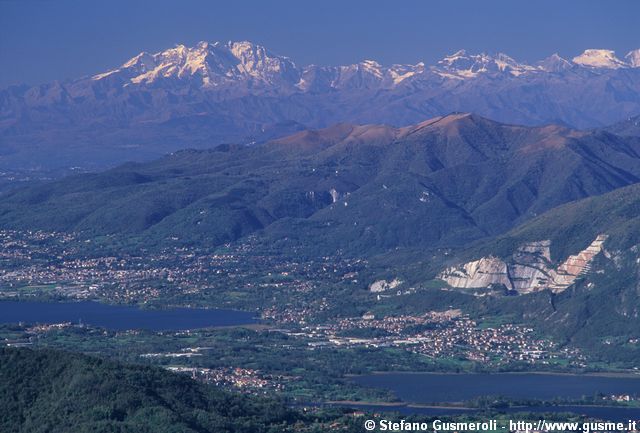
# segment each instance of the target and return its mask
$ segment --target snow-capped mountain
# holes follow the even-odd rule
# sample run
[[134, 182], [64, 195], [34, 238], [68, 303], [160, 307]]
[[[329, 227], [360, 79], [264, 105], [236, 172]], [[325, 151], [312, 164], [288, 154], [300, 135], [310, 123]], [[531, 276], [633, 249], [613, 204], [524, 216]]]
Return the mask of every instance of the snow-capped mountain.
[[572, 68], [576, 65], [570, 61], [562, 58], [559, 54], [555, 53], [550, 56], [539, 62], [537, 64], [540, 70], [547, 72], [562, 72]]
[[517, 76], [536, 71], [538, 68], [517, 62], [506, 54], [500, 53], [494, 56], [483, 53], [478, 55], [469, 55], [464, 49], [457, 52], [440, 60], [434, 68], [434, 72], [454, 77], [463, 78], [472, 78], [484, 73], [505, 73]]
[[573, 62], [578, 65], [596, 68], [615, 69], [628, 67], [632, 67], [634, 66], [616, 57], [615, 52], [611, 50], [599, 49], [587, 49], [580, 55], [573, 58]]
[[636, 49], [631, 51], [625, 56], [626, 64], [632, 67], [636, 68], [640, 67], [640, 49]]
[[536, 63], [521, 62], [505, 54], [469, 53], [462, 49], [430, 65], [424, 63], [383, 65], [371, 59], [344, 66], [300, 65], [259, 45], [243, 42], [202, 42], [190, 47], [181, 45], [156, 53], [140, 53], [116, 68], [72, 81], [50, 83], [32, 87], [14, 86], [0, 91], [0, 168], [79, 165], [91, 163], [110, 164], [130, 159], [148, 158], [184, 147], [209, 147], [222, 142], [248, 143], [265, 140], [306, 127], [321, 127], [340, 122], [375, 123], [403, 126], [455, 111], [472, 112], [504, 122], [532, 125], [562, 123], [581, 128], [604, 126], [640, 114], [640, 48], [620, 58], [611, 50], [589, 49], [570, 60], [555, 54]]
[[242, 42], [215, 43], [201, 42], [192, 48], [182, 45], [154, 54], [143, 52], [134, 57], [118, 68], [92, 77], [93, 81], [116, 77], [128, 81], [128, 84], [143, 84], [147, 85], [168, 80], [196, 80], [202, 87], [209, 88], [249, 81], [255, 85], [276, 86], [299, 81], [300, 71], [292, 61], [285, 57], [275, 55], [263, 47], [244, 41]]
[[115, 78], [125, 81], [127, 85], [150, 85], [173, 80], [189, 80], [200, 85], [205, 89], [212, 90], [225, 86], [239, 86], [249, 83], [262, 90], [283, 91], [296, 89], [303, 92], [311, 89], [330, 88], [377, 87], [392, 88], [407, 80], [429, 79], [435, 75], [447, 78], [468, 79], [484, 74], [504, 74], [515, 76], [565, 70], [575, 66], [606, 69], [633, 68], [640, 67], [640, 49], [628, 53], [624, 60], [618, 59], [613, 51], [601, 49], [589, 49], [569, 61], [556, 54], [534, 65], [520, 63], [504, 53], [490, 54], [469, 54], [464, 49], [447, 56], [428, 68], [423, 62], [414, 65], [398, 64], [387, 67], [373, 60], [365, 60], [356, 64], [334, 67], [311, 66], [299, 67], [287, 57], [276, 55], [265, 48], [247, 41], [237, 42], [201, 42], [192, 48], [182, 45], [154, 54], [143, 52], [134, 57], [118, 68], [92, 76], [95, 81]]

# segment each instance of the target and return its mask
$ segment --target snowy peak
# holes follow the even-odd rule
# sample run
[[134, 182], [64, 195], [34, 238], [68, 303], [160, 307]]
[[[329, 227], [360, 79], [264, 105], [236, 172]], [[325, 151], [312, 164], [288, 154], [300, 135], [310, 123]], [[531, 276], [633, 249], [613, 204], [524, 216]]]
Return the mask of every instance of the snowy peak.
[[640, 68], [640, 49], [629, 52], [622, 61], [612, 50], [590, 49], [569, 61], [555, 54], [544, 60], [533, 65], [518, 62], [506, 54], [474, 54], [461, 50], [445, 57], [432, 66], [427, 66], [423, 63], [385, 66], [373, 60], [364, 60], [358, 63], [342, 66], [310, 66], [300, 69], [287, 57], [277, 55], [259, 45], [247, 41], [209, 42], [203, 41], [192, 47], [181, 45], [153, 54], [143, 52], [132, 58], [120, 67], [92, 77], [94, 81], [107, 79], [117, 86], [139, 85], [152, 86], [163, 84], [179, 83], [200, 87], [206, 90], [225, 90], [233, 86], [245, 94], [250, 92], [288, 94], [292, 92], [321, 92], [331, 90], [366, 89], [377, 90], [415, 84], [419, 86], [431, 79], [460, 80], [474, 79], [485, 75], [510, 78], [545, 73], [561, 73], [576, 68], [598, 69], [603, 72], [623, 68]]
[[241, 42], [228, 42], [226, 48], [239, 62], [237, 65], [238, 70], [248, 75], [255, 77], [265, 78], [271, 76], [298, 74], [296, 66], [291, 60], [286, 57], [276, 55], [259, 45], [255, 45], [247, 41]]
[[400, 83], [405, 80], [420, 74], [424, 72], [425, 68], [423, 63], [419, 63], [415, 65], [408, 65], [396, 64], [389, 67], [386, 67], [373, 60], [365, 60], [357, 64], [345, 67], [342, 67], [341, 75], [344, 77], [349, 75], [358, 74], [363, 78], [368, 75], [370, 81], [378, 82], [384, 87], [392, 87]]
[[636, 49], [629, 52], [625, 57], [626, 62], [631, 66], [635, 68], [640, 68], [640, 49]]
[[142, 52], [125, 63], [121, 68], [127, 68], [136, 69], [140, 72], [146, 72], [155, 68], [156, 64], [154, 57], [148, 53]]
[[364, 60], [356, 64], [332, 67], [325, 67], [313, 65], [305, 68], [302, 73], [302, 78], [296, 87], [305, 91], [318, 91], [332, 89], [340, 90], [351, 89], [375, 89], [383, 88], [388, 89], [393, 88], [406, 80], [416, 77], [425, 72], [425, 66], [423, 62], [415, 65], [408, 65], [396, 64], [389, 67], [384, 66], [373, 60]]
[[629, 65], [623, 61], [617, 58], [613, 50], [599, 49], [587, 49], [580, 55], [573, 58], [573, 63], [583, 66], [595, 68], [617, 69], [619, 68], [628, 67]]
[[549, 72], [562, 72], [572, 68], [576, 66], [556, 53], [554, 54], [543, 60], [538, 62], [537, 66], [544, 71]]
[[377, 77], [382, 78], [383, 74], [383, 69], [382, 65], [377, 62], [373, 60], [365, 60], [358, 64], [358, 67]]
[[117, 69], [93, 77], [94, 81], [117, 75], [133, 84], [153, 84], [159, 81], [170, 79], [196, 78], [203, 87], [214, 87], [239, 81], [253, 81], [265, 84], [274, 84], [280, 81], [289, 81], [296, 82], [300, 76], [294, 63], [285, 57], [275, 55], [263, 47], [246, 41], [221, 43], [219, 42], [211, 43], [203, 41], [192, 47], [181, 45], [155, 54], [141, 53], [134, 57]]
[[395, 86], [403, 81], [404, 81], [413, 77], [418, 77], [425, 73], [425, 64], [421, 62], [414, 65], [406, 65], [396, 64], [391, 66], [388, 71], [388, 75]]
[[455, 53], [445, 57], [437, 63], [436, 68], [462, 76], [473, 76], [483, 69], [486, 65], [486, 59], [484, 55], [468, 55], [465, 50], [460, 50]]
[[436, 72], [444, 72], [444, 75], [448, 74], [452, 74], [459, 77], [474, 77], [482, 73], [507, 73], [516, 76], [535, 69], [534, 67], [524, 64], [519, 63], [512, 58], [505, 54], [499, 53], [493, 56], [483, 53], [476, 55], [470, 55], [465, 50], [461, 50], [444, 58], [438, 62], [435, 68]]
[[[469, 111], [510, 124], [564, 124], [581, 128], [598, 128], [640, 114], [640, 49], [619, 58], [610, 50], [588, 50], [573, 61], [554, 55], [538, 63], [524, 63], [505, 54], [478, 54], [462, 50], [447, 56], [439, 62], [389, 65], [367, 60], [345, 65], [314, 65], [299, 67], [287, 58], [247, 41], [223, 42], [173, 46], [158, 52], [140, 52], [110, 70], [94, 76], [30, 86], [12, 86], [0, 91], [0, 142], [7, 142], [10, 152], [0, 158], [0, 168], [15, 164], [20, 167], [52, 167], [56, 164], [80, 165], [88, 153], [67, 149], [66, 143], [79, 141], [90, 146], [104, 143], [106, 161], [161, 155], [177, 146], [196, 147], [221, 143], [250, 143], [269, 139], [308, 127], [319, 127], [343, 121], [358, 123], [404, 126], [447, 113]], [[451, 137], [466, 134], [469, 117], [452, 122], [451, 115], [432, 127], [447, 127]], [[614, 129], [616, 134], [637, 135], [636, 123]], [[543, 141], [537, 148], [559, 146], [565, 143]], [[35, 157], [41, 147], [53, 150], [47, 156]], [[37, 148], [25, 147], [26, 142], [38, 143]]]

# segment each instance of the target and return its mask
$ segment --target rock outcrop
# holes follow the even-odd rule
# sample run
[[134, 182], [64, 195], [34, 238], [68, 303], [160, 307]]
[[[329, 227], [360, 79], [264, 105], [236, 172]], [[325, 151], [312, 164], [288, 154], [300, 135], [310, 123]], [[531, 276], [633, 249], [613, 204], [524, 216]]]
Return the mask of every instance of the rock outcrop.
[[577, 254], [569, 256], [557, 269], [554, 273], [549, 288], [556, 292], [561, 292], [573, 284], [578, 276], [590, 271], [592, 259], [603, 250], [603, 245], [608, 236], [600, 234], [588, 247]]
[[457, 288], [482, 288], [494, 285], [503, 285], [508, 289], [523, 293], [528, 293], [548, 289], [557, 293], [562, 292], [573, 284], [579, 276], [590, 270], [591, 263], [595, 256], [601, 252], [607, 235], [599, 235], [588, 247], [577, 254], [569, 256], [566, 260], [556, 267], [552, 263], [550, 253], [550, 240], [526, 243], [519, 247], [508, 262], [493, 256], [486, 257], [447, 269], [438, 275], [438, 278]]
[[443, 272], [439, 277], [453, 287], [468, 288], [480, 288], [487, 287], [493, 284], [503, 284], [508, 287], [512, 285], [509, 277], [507, 264], [502, 260], [496, 257], [490, 256], [473, 261], [464, 264], [460, 267], [456, 267], [450, 268]]
[[390, 281], [384, 280], [379, 280], [372, 283], [369, 287], [370, 291], [374, 293], [378, 293], [383, 292], [394, 289], [400, 285], [404, 282], [396, 278]]

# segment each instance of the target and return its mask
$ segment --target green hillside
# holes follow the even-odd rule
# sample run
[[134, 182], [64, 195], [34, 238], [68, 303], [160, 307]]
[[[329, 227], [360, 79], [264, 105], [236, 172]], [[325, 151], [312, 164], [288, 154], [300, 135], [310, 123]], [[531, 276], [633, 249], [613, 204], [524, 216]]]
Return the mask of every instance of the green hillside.
[[490, 255], [500, 256], [508, 260], [518, 246], [528, 241], [551, 240], [551, 258], [557, 263], [585, 248], [599, 234], [605, 234], [609, 236], [604, 245], [605, 253], [597, 256], [590, 270], [573, 286], [560, 294], [542, 293], [511, 298], [495, 298], [480, 308], [484, 313], [516, 315], [521, 319], [534, 324], [538, 330], [561, 339], [577, 344], [603, 359], [623, 361], [634, 361], [640, 356], [640, 345], [634, 342], [640, 337], [640, 252], [638, 245], [640, 234], [640, 185], [636, 184], [602, 195], [588, 198], [557, 207], [495, 239], [480, 243], [460, 253], [455, 260], [464, 261]]
[[337, 249], [364, 256], [400, 248], [428, 248], [460, 246], [484, 237], [498, 235], [560, 204], [619, 188], [640, 181], [640, 139], [619, 137], [603, 132], [581, 132], [555, 126], [532, 128], [501, 124], [470, 114], [456, 114], [400, 129], [377, 125], [357, 126], [343, 124], [317, 131], [307, 131], [257, 147], [224, 145], [208, 151], [181, 151], [151, 163], [125, 165], [103, 173], [80, 175], [17, 190], [0, 196], [0, 226], [17, 229], [84, 232], [86, 236], [119, 235], [148, 246], [171, 240], [188, 244], [218, 245], [258, 232], [266, 234], [268, 240], [293, 239], [319, 253], [331, 253]]
[[0, 430], [4, 433], [81, 433], [85, 432], [100, 433], [165, 433], [246, 433], [304, 431], [322, 431], [322, 417], [307, 417], [272, 400], [239, 396], [200, 384], [187, 377], [171, 373], [157, 368], [130, 366], [77, 354], [47, 350], [0, 348]]
[[569, 203], [551, 210], [491, 241], [480, 243], [481, 247], [472, 248], [472, 254], [477, 255], [489, 252], [502, 256], [509, 256], [516, 246], [524, 242], [545, 239], [551, 240], [552, 259], [559, 260], [584, 248], [599, 234], [605, 234], [610, 237], [605, 244], [608, 250], [628, 250], [636, 245], [640, 236], [640, 184], [636, 184], [607, 193]]

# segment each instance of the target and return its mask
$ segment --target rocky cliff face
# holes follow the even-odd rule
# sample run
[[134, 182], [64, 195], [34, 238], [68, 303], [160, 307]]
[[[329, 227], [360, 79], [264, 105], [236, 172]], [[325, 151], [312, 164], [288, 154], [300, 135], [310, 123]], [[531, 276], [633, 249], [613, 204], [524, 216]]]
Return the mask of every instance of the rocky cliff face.
[[445, 281], [451, 286], [461, 288], [480, 288], [487, 287], [494, 284], [502, 284], [508, 287], [513, 287], [509, 277], [507, 264], [499, 258], [490, 256], [484, 257], [478, 260], [469, 262], [457, 267], [449, 268], [439, 275], [439, 278]]
[[600, 234], [589, 246], [575, 255], [571, 255], [555, 268], [552, 263], [550, 253], [550, 240], [526, 243], [520, 246], [508, 261], [492, 256], [486, 257], [447, 269], [437, 276], [441, 279], [456, 288], [482, 288], [494, 285], [502, 285], [519, 293], [528, 293], [548, 289], [556, 293], [562, 292], [573, 284], [579, 276], [589, 271], [592, 261], [596, 255], [603, 251], [603, 245], [608, 236]]
[[385, 291], [394, 289], [399, 286], [404, 282], [396, 278], [390, 281], [384, 280], [379, 280], [372, 283], [369, 287], [370, 291], [374, 293], [384, 292]]

